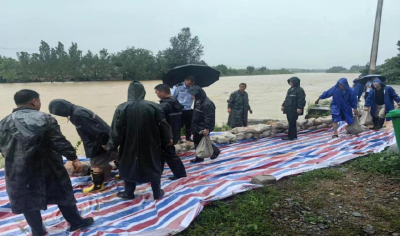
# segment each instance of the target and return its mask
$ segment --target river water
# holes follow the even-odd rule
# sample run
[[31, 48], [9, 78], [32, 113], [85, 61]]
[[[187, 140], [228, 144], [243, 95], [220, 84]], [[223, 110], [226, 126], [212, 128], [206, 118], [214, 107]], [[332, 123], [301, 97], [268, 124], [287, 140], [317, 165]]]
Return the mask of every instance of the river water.
[[[254, 114], [248, 116], [251, 119], [263, 119], [267, 118], [276, 119], [286, 119], [280, 110], [281, 105], [284, 99], [288, 88], [287, 79], [293, 76], [298, 76], [301, 80], [301, 86], [305, 89], [307, 102], [315, 101], [322, 92], [328, 89], [335, 84], [338, 79], [342, 77], [348, 78], [350, 86], [352, 81], [358, 74], [303, 73], [294, 75], [271, 75], [249, 76], [221, 77], [219, 81], [204, 90], [217, 107], [216, 118], [218, 124], [226, 123], [228, 118], [227, 107], [227, 103], [230, 93], [238, 89], [238, 85], [243, 82], [247, 84], [247, 92], [249, 93], [250, 103]], [[130, 82], [126, 81], [111, 82], [89, 82], [67, 83], [48, 83], [26, 84], [0, 84], [0, 94], [1, 104], [0, 115], [1, 119], [10, 114], [15, 105], [13, 99], [13, 95], [18, 91], [22, 89], [31, 89], [36, 91], [40, 94], [42, 103], [42, 112], [48, 112], [48, 105], [51, 100], [56, 99], [65, 99], [73, 103], [87, 108], [93, 111], [108, 123], [111, 124], [112, 118], [116, 107], [127, 99], [127, 90]], [[74, 126], [70, 123], [68, 123], [66, 118], [57, 117], [63, 133], [74, 146], [79, 138]], [[147, 92], [146, 99], [157, 102], [159, 101], [154, 93], [154, 87], [162, 81], [144, 81], [143, 83]], [[393, 86], [399, 90], [400, 86]], [[82, 154], [82, 148], [78, 151]]]

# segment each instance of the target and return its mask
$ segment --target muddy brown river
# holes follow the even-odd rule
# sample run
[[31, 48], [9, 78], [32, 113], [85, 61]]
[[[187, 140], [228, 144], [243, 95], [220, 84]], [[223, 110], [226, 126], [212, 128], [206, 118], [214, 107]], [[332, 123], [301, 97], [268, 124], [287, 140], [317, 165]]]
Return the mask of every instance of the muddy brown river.
[[[286, 92], [289, 87], [286, 80], [292, 76], [298, 76], [301, 80], [301, 85], [304, 89], [306, 93], [306, 99], [308, 102], [315, 101], [320, 94], [334, 85], [339, 78], [343, 77], [348, 78], [350, 86], [352, 80], [359, 74], [350, 74], [304, 73], [305, 74], [287, 75], [236, 76], [234, 77], [223, 77], [217, 82], [210, 87], [204, 89], [207, 94], [215, 104], [217, 108], [216, 115], [217, 123], [220, 125], [227, 122], [228, 115], [227, 110], [227, 103], [230, 93], [238, 89], [238, 85], [243, 82], [248, 84], [247, 92], [249, 93], [250, 103], [254, 114], [248, 116], [251, 119], [262, 119], [266, 118], [277, 119], [286, 119], [280, 110], [281, 105], [285, 96]], [[47, 83], [25, 84], [0, 84], [0, 94], [1, 104], [0, 115], [1, 119], [10, 114], [15, 105], [13, 99], [13, 95], [18, 91], [22, 89], [31, 89], [36, 91], [40, 94], [42, 103], [42, 112], [48, 112], [48, 105], [51, 100], [60, 98], [65, 99], [73, 103], [87, 108], [93, 111], [110, 124], [116, 107], [127, 99], [127, 90], [130, 82], [125, 81], [121, 82], [90, 82], [68, 83]], [[66, 118], [57, 117], [63, 133], [74, 146], [79, 139], [78, 135], [73, 125], [67, 122]], [[158, 101], [153, 88], [161, 81], [143, 81], [147, 94], [145, 99], [157, 102]], [[394, 86], [395, 89], [400, 90], [400, 86]], [[80, 154], [83, 150], [80, 148]]]

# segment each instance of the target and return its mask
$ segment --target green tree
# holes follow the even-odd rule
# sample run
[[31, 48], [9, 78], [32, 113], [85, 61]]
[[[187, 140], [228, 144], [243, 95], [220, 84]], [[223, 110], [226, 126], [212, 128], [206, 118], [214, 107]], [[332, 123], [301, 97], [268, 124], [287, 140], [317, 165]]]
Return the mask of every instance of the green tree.
[[347, 69], [341, 66], [336, 66], [332, 67], [325, 72], [329, 73], [337, 73], [347, 71]]
[[120, 65], [118, 72], [122, 75], [124, 80], [151, 80], [156, 78], [158, 73], [157, 68], [157, 62], [154, 56], [151, 51], [144, 49], [140, 48], [128, 47], [127, 49], [118, 53], [112, 57], [113, 64]]
[[166, 62], [167, 69], [171, 69], [177, 66], [188, 64], [204, 64], [206, 63], [200, 59], [204, 55], [203, 51], [204, 47], [201, 44], [198, 36], [192, 37], [189, 27], [181, 29], [180, 33], [176, 36], [170, 39], [171, 46], [162, 52], [164, 58]]
[[265, 74], [270, 70], [264, 66], [261, 67], [257, 70], [261, 73], [259, 74]]
[[79, 77], [81, 77], [81, 55], [82, 51], [78, 50], [78, 46], [77, 43], [72, 43], [69, 49], [68, 50], [68, 57], [63, 59], [67, 60], [67, 67], [66, 73], [71, 79], [75, 81], [78, 80]]
[[228, 75], [228, 67], [226, 65], [222, 64], [221, 64], [219, 65], [218, 65], [215, 67], [214, 68], [219, 71], [220, 71], [221, 75]]
[[255, 67], [253, 66], [248, 66], [246, 69], [247, 73], [249, 74], [253, 74], [255, 70]]
[[20, 65], [18, 61], [12, 58], [2, 57], [0, 55], [0, 77], [6, 82], [10, 83], [17, 82], [18, 76], [20, 69]]

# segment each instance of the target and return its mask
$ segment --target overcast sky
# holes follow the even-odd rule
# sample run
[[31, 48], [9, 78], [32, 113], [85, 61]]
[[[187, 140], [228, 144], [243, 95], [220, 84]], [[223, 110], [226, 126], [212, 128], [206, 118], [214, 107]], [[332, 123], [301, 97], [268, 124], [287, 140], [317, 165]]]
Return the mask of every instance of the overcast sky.
[[[190, 27], [192, 34], [198, 36], [204, 47], [204, 60], [210, 65], [224, 64], [237, 68], [244, 68], [251, 64], [257, 67], [264, 65], [269, 68], [318, 68], [322, 69], [340, 65], [348, 68], [355, 64], [363, 65], [369, 61], [377, 0], [250, 0], [246, 1], [232, 0], [127, 0], [123, 1], [95, 0], [73, 0], [65, 1], [43, 0], [0, 0], [0, 55], [15, 57], [17, 51], [37, 52], [41, 40], [47, 41], [53, 48], [59, 40], [68, 48], [72, 42], [77, 42], [80, 50], [96, 52], [104, 48], [112, 52], [118, 52], [129, 46], [139, 47], [151, 50], [155, 53], [168, 47], [170, 37], [174, 36], [184, 27]], [[379, 47], [378, 64], [398, 53], [396, 44], [400, 37], [400, 0], [385, 0], [384, 4]]]

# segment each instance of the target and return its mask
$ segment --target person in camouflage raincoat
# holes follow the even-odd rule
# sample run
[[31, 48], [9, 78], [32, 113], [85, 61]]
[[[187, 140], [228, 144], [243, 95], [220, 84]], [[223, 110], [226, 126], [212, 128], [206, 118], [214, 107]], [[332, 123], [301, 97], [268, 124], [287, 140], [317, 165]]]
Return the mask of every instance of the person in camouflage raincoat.
[[245, 91], [247, 87], [246, 83], [241, 83], [239, 86], [239, 90], [236, 91], [231, 94], [229, 100], [227, 101], [228, 103], [228, 110], [229, 116], [228, 121], [228, 125], [233, 128], [238, 127], [246, 127], [248, 122], [248, 112], [252, 113], [249, 103], [248, 93], [246, 92]]

